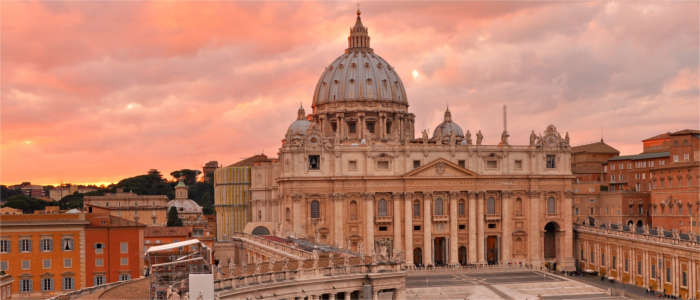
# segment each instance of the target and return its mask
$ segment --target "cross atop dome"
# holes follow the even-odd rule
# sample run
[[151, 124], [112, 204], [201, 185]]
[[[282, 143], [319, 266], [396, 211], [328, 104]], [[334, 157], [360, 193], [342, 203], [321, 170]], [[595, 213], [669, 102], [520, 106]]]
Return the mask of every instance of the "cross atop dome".
[[306, 120], [306, 116], [305, 111], [303, 107], [304, 106], [300, 104], [300, 106], [298, 110], [298, 115], [297, 120]]
[[362, 14], [358, 7], [357, 16], [355, 25], [350, 29], [350, 35], [348, 38], [348, 49], [357, 49], [361, 48], [370, 49], [370, 39], [367, 28], [363, 26], [360, 15]]

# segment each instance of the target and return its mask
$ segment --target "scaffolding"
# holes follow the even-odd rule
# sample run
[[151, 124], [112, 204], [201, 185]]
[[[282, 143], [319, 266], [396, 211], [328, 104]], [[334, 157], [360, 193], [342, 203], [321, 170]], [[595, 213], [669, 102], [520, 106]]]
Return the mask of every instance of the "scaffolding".
[[151, 276], [149, 295], [150, 299], [164, 300], [168, 299], [171, 294], [176, 293], [181, 298], [189, 292], [189, 280], [190, 274], [212, 274], [212, 267], [211, 262], [212, 250], [200, 241], [196, 239], [150, 247], [145, 254], [148, 265], [147, 276]]

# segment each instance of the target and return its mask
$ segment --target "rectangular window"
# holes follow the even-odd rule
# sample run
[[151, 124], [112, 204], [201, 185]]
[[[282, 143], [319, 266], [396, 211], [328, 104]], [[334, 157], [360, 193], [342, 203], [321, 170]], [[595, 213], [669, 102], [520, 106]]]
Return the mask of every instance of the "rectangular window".
[[95, 266], [96, 266], [100, 267], [104, 265], [103, 258], [96, 258], [95, 261]]
[[643, 262], [639, 261], [637, 263], [637, 274], [640, 275], [642, 274], [642, 263]]
[[124, 266], [128, 265], [128, 259], [127, 257], [123, 257], [121, 258], [120, 259], [120, 265]]
[[49, 278], [43, 278], [42, 281], [42, 290], [45, 291], [52, 291], [53, 289], [53, 279]]
[[689, 160], [689, 153], [684, 153], [684, 160]]
[[22, 260], [21, 264], [22, 270], [27, 270], [31, 269], [31, 261], [29, 260]]
[[590, 254], [590, 260], [591, 264], [594, 264], [595, 262], [595, 255], [594, 251], [591, 251]]
[[675, 154], [677, 155], [673, 155], [673, 160], [674, 162], [678, 162], [679, 160], [679, 155]]
[[649, 167], [654, 167], [654, 161], [649, 161]]
[[605, 253], [602, 253], [601, 256], [601, 266], [605, 266], [606, 262], [605, 257]]
[[94, 284], [95, 286], [102, 285], [105, 283], [105, 276], [103, 275], [98, 275], [94, 276]]
[[9, 264], [8, 261], [0, 261], [0, 271], [3, 271], [7, 273], [9, 268]]
[[348, 129], [348, 133], [352, 134], [356, 133], [356, 123], [353, 121], [349, 121], [348, 123], [347, 121]]
[[74, 242], [73, 238], [69, 237], [67, 237], [62, 239], [62, 250], [65, 251], [72, 251], [74, 248]]
[[10, 251], [10, 240], [2, 239], [4, 240], [0, 240], [0, 253], [9, 253]]
[[555, 168], [555, 155], [548, 154], [547, 156], [546, 154], [546, 167], [552, 169], [550, 168]]
[[53, 250], [53, 240], [50, 238], [41, 238], [40, 243], [41, 251], [44, 252], [48, 252]]
[[671, 271], [669, 267], [667, 267], [666, 270], [666, 282], [671, 282]]
[[522, 170], [522, 160], [515, 160], [515, 169], [518, 170]]
[[419, 231], [421, 230], [421, 226], [419, 225], [414, 225], [413, 227], [414, 231]]
[[367, 129], [369, 133], [374, 133], [375, 131], [375, 125], [374, 121], [367, 121], [366, 123]]
[[348, 170], [353, 170], [351, 171], [357, 170], [357, 161], [355, 160], [352, 160], [348, 161]]
[[614, 254], [612, 257], [612, 263], [611, 268], [614, 270], [616, 270], [616, 264], [617, 266], [616, 257]]
[[50, 269], [51, 267], [51, 259], [43, 259], [42, 261], [42, 265], [43, 269]]
[[582, 261], [586, 261], [585, 260], [584, 250], [582, 248], [580, 251], [580, 257]]
[[458, 160], [458, 166], [462, 168], [465, 168], [465, 160]]
[[625, 272], [629, 272], [629, 258], [625, 258], [624, 263], [624, 270]]
[[421, 161], [419, 160], [413, 160], [413, 168], [415, 169], [421, 166]]
[[120, 253], [128, 253], [128, 242], [121, 242], [120, 245]]
[[416, 217], [420, 217], [420, 205], [419, 201], [414, 201], [413, 206], [413, 216]]
[[459, 230], [466, 230], [466, 224], [459, 224]]
[[687, 272], [685, 271], [683, 271], [682, 274], [681, 286], [686, 287], [687, 285]]
[[319, 170], [320, 168], [320, 156], [318, 155], [309, 155], [308, 158], [308, 164], [309, 170]]
[[389, 169], [389, 161], [381, 160], [383, 161], [377, 161], [377, 169]]
[[494, 169], [498, 168], [497, 167], [497, 161], [495, 160], [488, 160], [487, 163], [487, 168]]
[[73, 277], [63, 277], [63, 284], [62, 289], [65, 290], [73, 290], [74, 288], [74, 282]]
[[72, 260], [71, 258], [68, 258], [64, 259], [64, 268], [72, 268]]
[[95, 243], [95, 253], [100, 254], [102, 254], [103, 253], [105, 248], [105, 244], [101, 243]]
[[32, 292], [32, 280], [30, 279], [23, 279], [21, 280], [20, 281], [20, 291], [23, 292]]
[[641, 176], [642, 174], [642, 179], [646, 179], [646, 173], [642, 173]]
[[31, 252], [32, 250], [32, 240], [30, 239], [21, 239], [20, 242], [20, 252]]
[[131, 279], [131, 277], [129, 273], [121, 273], [119, 276], [119, 280], [122, 281], [126, 281]]
[[656, 278], [656, 266], [653, 262], [651, 265], [651, 276], [652, 278]]
[[632, 163], [630, 163], [632, 162], [628, 163], [627, 167], [628, 169], [632, 169]]
[[665, 161], [664, 160], [660, 160], [659, 163], [660, 166], [664, 166], [665, 165]]

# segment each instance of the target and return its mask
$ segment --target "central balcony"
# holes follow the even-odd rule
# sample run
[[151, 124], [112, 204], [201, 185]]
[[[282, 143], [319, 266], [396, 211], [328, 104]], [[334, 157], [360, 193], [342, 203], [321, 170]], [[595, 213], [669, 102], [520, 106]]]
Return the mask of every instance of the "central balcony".
[[449, 220], [449, 216], [447, 215], [433, 215], [432, 217], [432, 221], [435, 222], [448, 222]]
[[390, 224], [392, 223], [393, 217], [391, 216], [376, 216], [375, 219], [375, 223], [380, 224]]

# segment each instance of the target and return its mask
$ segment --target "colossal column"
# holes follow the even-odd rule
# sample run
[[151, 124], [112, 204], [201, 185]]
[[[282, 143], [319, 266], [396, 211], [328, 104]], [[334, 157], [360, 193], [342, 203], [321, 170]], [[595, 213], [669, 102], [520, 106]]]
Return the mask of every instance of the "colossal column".
[[477, 218], [476, 213], [477, 193], [471, 192], [467, 196], [468, 198], [469, 212], [468, 241], [468, 260], [471, 265], [477, 262], [477, 247], [476, 243], [477, 237]]
[[333, 198], [334, 214], [334, 218], [333, 223], [334, 229], [335, 243], [337, 247], [342, 248], [344, 247], [344, 226], [346, 217], [344, 207], [344, 198], [342, 194], [337, 193], [330, 196]]
[[449, 194], [450, 216], [450, 246], [449, 265], [459, 265], [458, 256], [458, 249], [457, 220], [458, 216], [457, 211], [457, 204], [459, 193], [457, 192], [452, 192]]
[[374, 194], [366, 194], [366, 216], [365, 220], [366, 224], [365, 247], [366, 255], [374, 255], [374, 198]]
[[401, 224], [401, 206], [400, 208], [401, 203], [403, 194], [396, 193], [392, 195], [393, 202], [392, 200], [393, 212], [393, 234], [394, 238], [393, 243], [393, 250], [394, 254], [401, 252], [402, 246], [401, 233], [402, 229]]
[[570, 190], [564, 193], [563, 205], [559, 207], [561, 207], [560, 212], [563, 216], [564, 222], [563, 226], [565, 231], [564, 234], [564, 239], [563, 248], [564, 252], [562, 256], [563, 260], [563, 264], [562, 264], [565, 269], [571, 270], [575, 270], [575, 260], [573, 254], [573, 219], [571, 207], [573, 207], [573, 194]]
[[423, 226], [424, 234], [423, 265], [433, 265], [432, 249], [431, 236], [432, 227], [431, 212], [432, 208], [431, 204], [432, 196], [432, 192], [425, 192], [424, 195], [424, 222]]
[[479, 192], [477, 198], [477, 244], [477, 263], [481, 263], [481, 264], [485, 263], [485, 236], [484, 238], [485, 225], [484, 220], [485, 222], [484, 212], [485, 192]]
[[530, 191], [528, 195], [530, 206], [530, 214], [529, 219], [530, 229], [528, 235], [529, 248], [528, 255], [532, 264], [537, 266], [541, 264], [543, 255], [542, 251], [540, 251], [540, 245], [542, 242], [542, 230], [540, 227], [540, 218], [542, 215], [540, 211], [540, 201], [539, 197], [540, 193]]
[[413, 256], [413, 242], [412, 207], [413, 193], [406, 193], [404, 201], [405, 225], [405, 232], [404, 236], [405, 240], [405, 263], [408, 265], [414, 265]]
[[501, 217], [502, 223], [502, 250], [503, 256], [501, 260], [503, 262], [510, 262], [512, 258], [512, 207], [513, 203], [511, 200], [512, 192], [506, 191], [501, 193], [502, 203], [502, 213]]
[[298, 194], [292, 195], [293, 207], [293, 211], [294, 219], [292, 220], [293, 224], [293, 231], [296, 237], [305, 237], [304, 227], [303, 224], [308, 220], [305, 218], [303, 213], [302, 196]]

